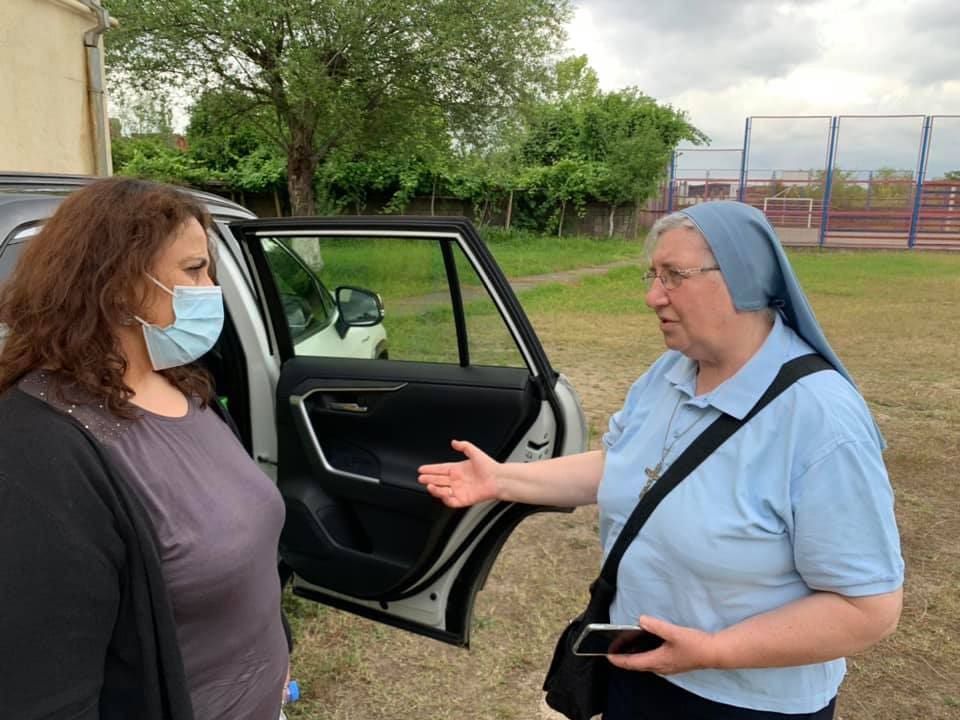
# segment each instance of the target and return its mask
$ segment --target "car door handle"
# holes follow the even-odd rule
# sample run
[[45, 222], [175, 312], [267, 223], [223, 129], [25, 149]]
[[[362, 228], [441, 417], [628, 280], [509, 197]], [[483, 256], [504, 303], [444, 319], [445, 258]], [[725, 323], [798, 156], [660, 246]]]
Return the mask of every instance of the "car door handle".
[[[313, 387], [303, 395], [291, 395], [289, 401], [293, 411], [293, 418], [298, 430], [298, 434], [311, 466], [318, 473], [328, 473], [342, 477], [374, 484], [381, 484], [378, 478], [339, 469], [332, 466], [324, 453], [313, 426], [307, 407], [307, 401], [310, 396], [320, 393], [323, 408], [335, 409], [336, 403], [329, 398], [323, 398], [323, 394], [352, 393], [354, 398], [358, 397], [358, 393], [391, 392], [402, 390], [408, 384], [404, 382], [389, 386], [376, 385], [356, 386], [335, 385]], [[339, 404], [358, 408], [355, 410], [346, 408], [345, 412], [366, 412], [367, 408], [354, 401], [346, 400]]]
[[369, 408], [356, 402], [343, 402], [329, 401], [325, 404], [327, 408], [332, 410], [353, 413], [367, 413]]

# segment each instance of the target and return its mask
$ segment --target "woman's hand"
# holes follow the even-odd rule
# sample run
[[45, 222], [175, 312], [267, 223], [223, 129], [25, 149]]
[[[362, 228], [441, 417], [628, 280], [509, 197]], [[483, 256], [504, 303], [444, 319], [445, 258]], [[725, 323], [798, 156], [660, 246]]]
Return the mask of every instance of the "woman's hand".
[[819, 591], [775, 609], [752, 617], [713, 633], [680, 626], [649, 616], [640, 616], [639, 625], [665, 639], [665, 643], [653, 651], [631, 655], [607, 656], [612, 664], [627, 670], [650, 671], [665, 675], [707, 668], [746, 668], [785, 667], [825, 662], [862, 651], [895, 630], [902, 606], [902, 587], [894, 591], [870, 596], [848, 597], [825, 591]]
[[715, 667], [716, 658], [714, 635], [709, 633], [691, 628], [679, 626], [650, 616], [642, 616], [638, 622], [641, 627], [663, 638], [665, 642], [659, 647], [651, 651], [635, 654], [607, 655], [609, 663], [626, 670], [643, 671], [651, 671], [661, 675], [668, 675], [708, 668]]
[[466, 507], [483, 501], [497, 498], [498, 494], [497, 474], [500, 464], [471, 443], [459, 440], [452, 440], [451, 445], [455, 450], [464, 454], [468, 459], [463, 461], [424, 465], [419, 468], [418, 482], [426, 486], [428, 492], [449, 507], [456, 508]]

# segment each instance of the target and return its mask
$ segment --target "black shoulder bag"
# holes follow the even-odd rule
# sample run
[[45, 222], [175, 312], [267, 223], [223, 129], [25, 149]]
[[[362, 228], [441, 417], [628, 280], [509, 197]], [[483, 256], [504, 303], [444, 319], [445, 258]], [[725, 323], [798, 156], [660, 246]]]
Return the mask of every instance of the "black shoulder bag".
[[641, 499], [624, 526], [602, 567], [600, 574], [590, 587], [590, 599], [584, 612], [570, 622], [559, 638], [543, 685], [548, 705], [572, 720], [589, 720], [604, 711], [607, 697], [607, 670], [609, 665], [605, 657], [573, 655], [573, 646], [585, 626], [591, 623], [609, 623], [609, 609], [615, 595], [618, 567], [624, 553], [659, 503], [687, 476], [741, 427], [794, 382], [809, 374], [832, 367], [818, 354], [808, 354], [784, 363], [775, 379], [747, 415], [742, 420], [723, 414], [697, 437]]

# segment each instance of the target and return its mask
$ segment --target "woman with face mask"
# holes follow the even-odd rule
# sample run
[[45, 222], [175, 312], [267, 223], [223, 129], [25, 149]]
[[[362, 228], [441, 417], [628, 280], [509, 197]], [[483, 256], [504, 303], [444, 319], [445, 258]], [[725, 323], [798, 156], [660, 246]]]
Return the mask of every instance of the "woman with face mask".
[[13, 718], [125, 718], [187, 720], [277, 719], [288, 665], [288, 647], [282, 624], [276, 551], [285, 509], [278, 491], [242, 448], [215, 398], [209, 374], [193, 363], [213, 347], [223, 327], [224, 311], [220, 288], [214, 285], [206, 211], [174, 188], [128, 179], [109, 179], [94, 183], [67, 198], [25, 250], [14, 273], [0, 293], [0, 320], [9, 330], [0, 357], [0, 679], [0, 715]]

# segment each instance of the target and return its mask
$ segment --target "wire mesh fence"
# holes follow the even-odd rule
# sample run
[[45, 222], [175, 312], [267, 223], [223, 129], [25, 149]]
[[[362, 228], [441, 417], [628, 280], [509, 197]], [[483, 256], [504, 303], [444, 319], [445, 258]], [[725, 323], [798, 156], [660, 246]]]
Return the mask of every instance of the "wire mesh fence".
[[754, 116], [746, 118], [743, 148], [722, 149], [684, 148], [677, 151], [670, 166], [665, 203], [667, 211], [717, 199], [739, 199], [763, 211], [787, 245], [835, 247], [960, 249], [960, 115], [898, 115], [882, 116], [842, 115], [838, 116]]

